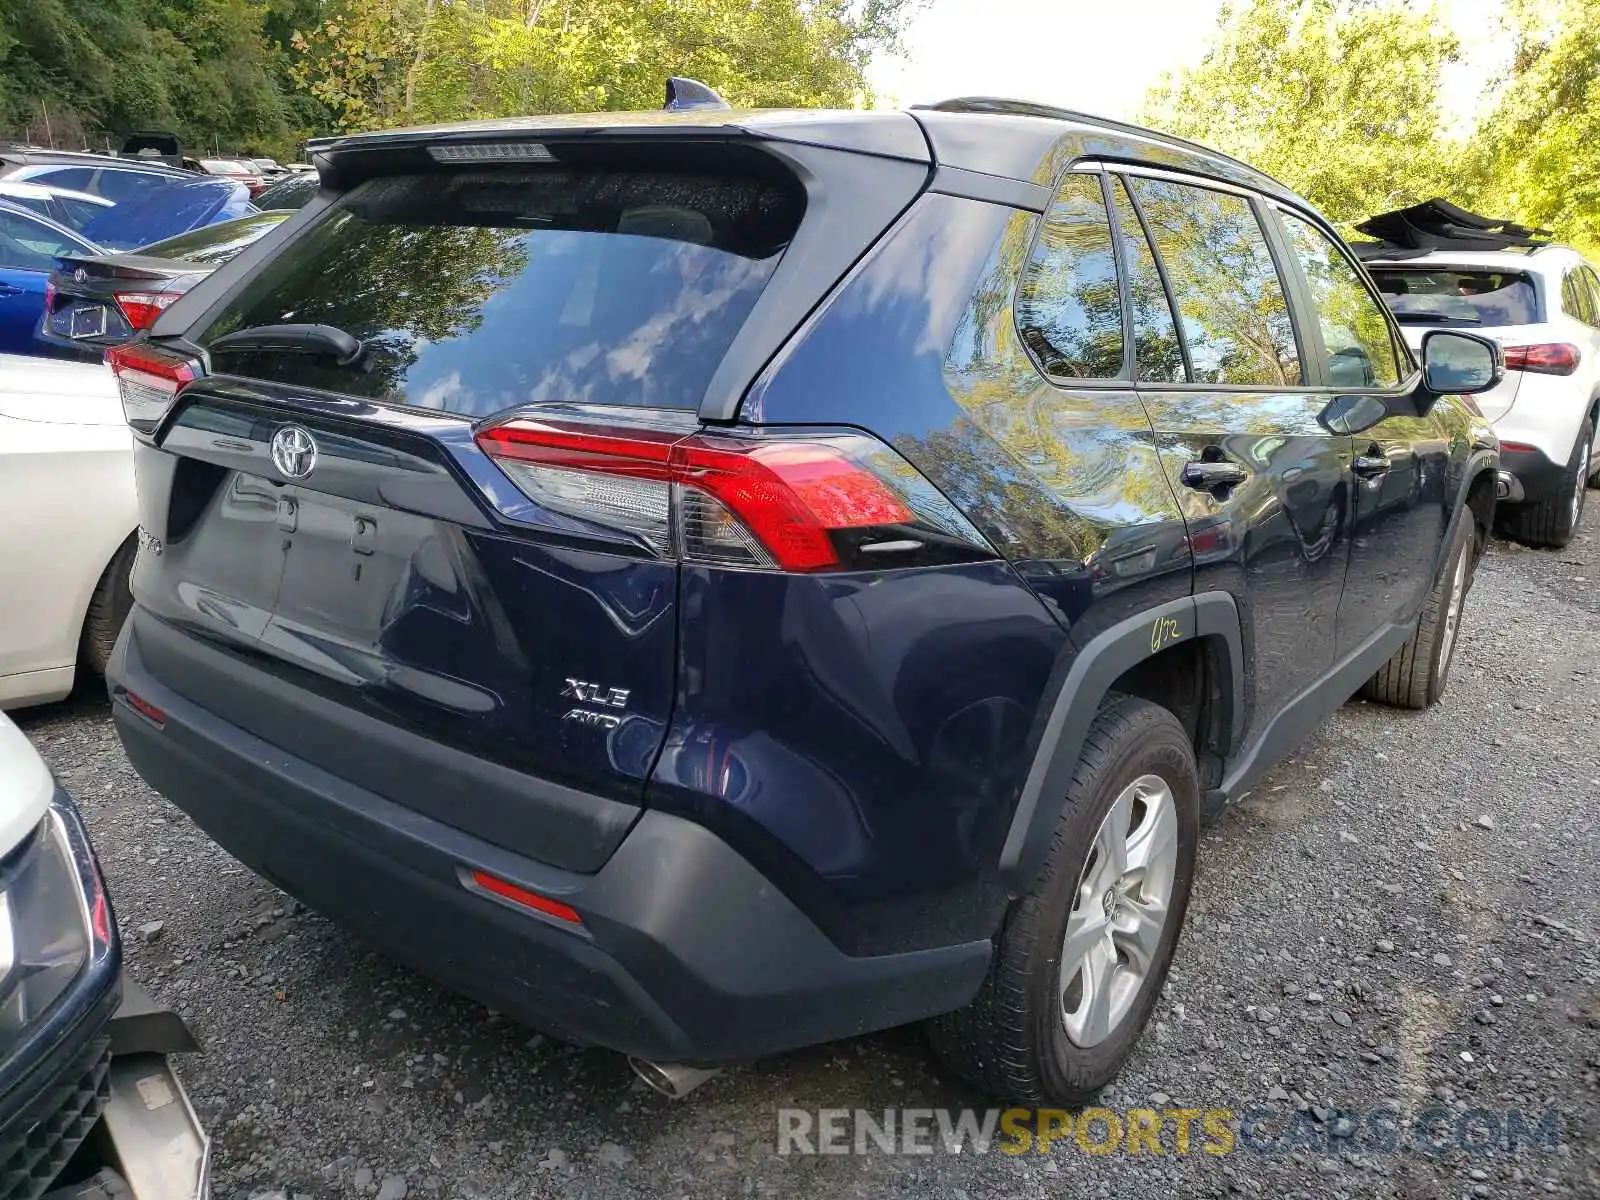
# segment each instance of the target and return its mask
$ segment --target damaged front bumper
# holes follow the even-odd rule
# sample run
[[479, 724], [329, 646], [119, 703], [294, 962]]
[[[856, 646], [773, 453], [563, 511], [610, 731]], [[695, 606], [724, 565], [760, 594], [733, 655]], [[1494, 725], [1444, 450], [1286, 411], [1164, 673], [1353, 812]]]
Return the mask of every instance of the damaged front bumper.
[[159, 1007], [122, 970], [121, 942], [108, 896], [83, 823], [69, 797], [58, 787], [43, 821], [0, 865], [0, 898], [4, 903], [5, 970], [0, 976], [12, 1019], [0, 1050], [0, 1200], [201, 1200], [209, 1194], [209, 1143], [167, 1056], [198, 1048], [180, 1017]]
[[193, 1036], [176, 1013], [159, 1008], [135, 981], [123, 977], [123, 1001], [110, 1023], [111, 1049], [108, 1097], [100, 1118], [111, 1161], [105, 1164], [125, 1181], [133, 1200], [205, 1200], [209, 1195], [209, 1141], [167, 1055], [199, 1049]]

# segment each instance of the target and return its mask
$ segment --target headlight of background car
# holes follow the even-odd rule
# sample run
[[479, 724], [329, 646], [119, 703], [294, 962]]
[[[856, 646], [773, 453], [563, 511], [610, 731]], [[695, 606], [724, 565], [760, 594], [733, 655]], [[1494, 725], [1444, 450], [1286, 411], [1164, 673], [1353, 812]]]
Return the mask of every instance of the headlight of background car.
[[0, 1051], [9, 1046], [60, 997], [98, 949], [102, 933], [110, 937], [103, 890], [91, 864], [88, 869], [93, 878], [83, 879], [61, 813], [53, 809], [9, 862], [0, 866]]

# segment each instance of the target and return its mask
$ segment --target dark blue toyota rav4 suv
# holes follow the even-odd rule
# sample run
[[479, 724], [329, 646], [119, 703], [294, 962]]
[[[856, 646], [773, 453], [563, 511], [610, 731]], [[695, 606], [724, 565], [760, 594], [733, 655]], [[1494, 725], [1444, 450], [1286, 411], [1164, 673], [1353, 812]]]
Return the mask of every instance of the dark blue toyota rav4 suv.
[[426, 973], [557, 1036], [624, 1051], [668, 1087], [699, 1069], [921, 1019], [954, 1071], [1016, 1101], [1078, 1102], [1114, 1076], [1156, 1001], [1191, 892], [1199, 821], [1241, 793], [1353, 693], [1420, 708], [1443, 692], [1464, 598], [1495, 501], [1496, 444], [1465, 394], [1491, 386], [1503, 368], [1491, 342], [1440, 330], [1415, 363], [1361, 267], [1303, 200], [1237, 161], [1145, 131], [1048, 108], [974, 99], [904, 113], [691, 111], [522, 119], [347, 137], [313, 147], [322, 187], [306, 207], [165, 312], [147, 339], [111, 352], [136, 445], [142, 527], [132, 612], [109, 671], [119, 732], [136, 769], [247, 865]]

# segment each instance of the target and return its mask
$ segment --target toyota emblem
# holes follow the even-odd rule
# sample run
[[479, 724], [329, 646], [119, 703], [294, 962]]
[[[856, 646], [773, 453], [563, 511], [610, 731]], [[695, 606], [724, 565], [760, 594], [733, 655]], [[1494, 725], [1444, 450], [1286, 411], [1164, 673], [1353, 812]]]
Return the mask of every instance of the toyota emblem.
[[73, 277], [74, 281], [81, 284], [87, 281], [88, 275], [86, 268], [80, 267], [73, 272]]
[[317, 461], [317, 444], [309, 432], [298, 424], [281, 427], [274, 435], [270, 447], [270, 454], [273, 464], [285, 478], [295, 480], [304, 479], [312, 473]]

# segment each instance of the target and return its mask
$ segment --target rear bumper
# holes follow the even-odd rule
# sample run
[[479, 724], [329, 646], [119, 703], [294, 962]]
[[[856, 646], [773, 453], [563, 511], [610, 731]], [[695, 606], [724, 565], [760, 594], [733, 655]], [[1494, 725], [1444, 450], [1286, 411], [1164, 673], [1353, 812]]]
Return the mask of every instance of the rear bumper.
[[1522, 450], [1502, 446], [1500, 456], [1500, 472], [1506, 492], [1503, 500], [1507, 503], [1536, 502], [1554, 497], [1560, 494], [1568, 479], [1566, 462], [1556, 463], [1542, 451], [1535, 449]]
[[[125, 629], [108, 672], [118, 732], [135, 768], [234, 856], [302, 901], [446, 985], [557, 1037], [659, 1061], [726, 1063], [901, 1024], [960, 1007], [974, 996], [990, 961], [988, 941], [901, 954], [857, 958], [843, 953], [749, 862], [702, 825], [647, 810], [603, 867], [591, 875], [562, 870], [504, 849], [348, 783], [186, 701], [145, 671], [137, 650], [137, 612]], [[463, 884], [475, 869], [570, 906], [582, 916], [582, 927], [547, 918]], [[126, 702], [130, 690], [166, 713], [160, 728]]]

